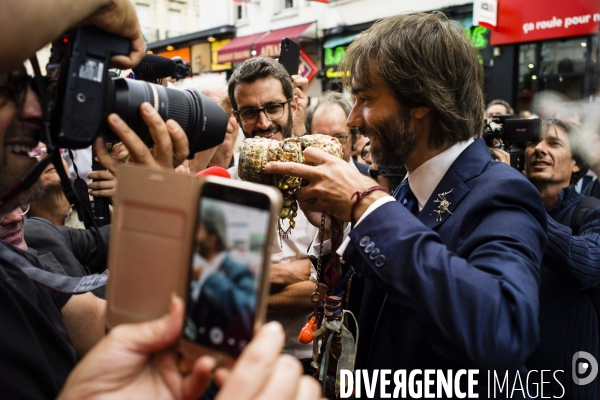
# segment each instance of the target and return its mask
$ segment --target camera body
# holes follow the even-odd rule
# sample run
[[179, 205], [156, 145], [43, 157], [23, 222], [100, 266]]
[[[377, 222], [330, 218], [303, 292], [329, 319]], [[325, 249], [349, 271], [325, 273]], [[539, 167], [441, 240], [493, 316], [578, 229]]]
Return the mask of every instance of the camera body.
[[537, 118], [533, 119], [517, 119], [517, 116], [512, 114], [494, 115], [489, 123], [486, 119], [483, 137], [488, 147], [498, 148], [507, 152], [510, 156], [510, 163], [512, 167], [520, 171], [524, 170], [524, 154], [525, 148], [528, 142], [539, 142], [541, 138], [541, 119]]
[[192, 90], [181, 91], [142, 81], [137, 81], [124, 78], [110, 79], [108, 70], [110, 58], [115, 55], [129, 54], [130, 50], [129, 39], [108, 33], [96, 27], [88, 26], [64, 33], [53, 43], [51, 62], [48, 66], [47, 91], [50, 119], [50, 129], [53, 142], [57, 147], [79, 149], [89, 147], [100, 133], [110, 141], [117, 140], [108, 130], [107, 116], [115, 111], [149, 147], [153, 146], [153, 141], [139, 113], [139, 107], [144, 102], [150, 102], [164, 120], [171, 118], [178, 122], [187, 134], [190, 147], [190, 158], [197, 152], [217, 146], [223, 142], [228, 120], [226, 112], [218, 105], [199, 92]]
[[176, 81], [182, 80], [188, 77], [192, 76], [191, 66], [188, 62], [180, 57], [177, 56], [172, 58], [172, 60], [176, 65], [174, 73], [170, 77]]

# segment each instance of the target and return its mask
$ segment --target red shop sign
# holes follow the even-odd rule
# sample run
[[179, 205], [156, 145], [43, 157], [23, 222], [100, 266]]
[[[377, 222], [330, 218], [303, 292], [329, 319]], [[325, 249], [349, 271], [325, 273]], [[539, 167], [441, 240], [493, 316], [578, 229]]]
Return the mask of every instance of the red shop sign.
[[498, 8], [497, 27], [491, 31], [491, 45], [497, 45], [535, 41], [598, 33], [600, 17], [600, 0], [526, 0], [498, 0]]

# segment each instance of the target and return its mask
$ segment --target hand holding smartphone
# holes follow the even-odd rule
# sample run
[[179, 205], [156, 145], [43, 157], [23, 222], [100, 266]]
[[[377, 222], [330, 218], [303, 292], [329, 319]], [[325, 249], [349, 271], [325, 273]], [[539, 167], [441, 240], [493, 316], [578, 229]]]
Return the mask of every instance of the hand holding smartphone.
[[269, 286], [270, 266], [269, 246], [274, 238], [277, 213], [281, 206], [281, 197], [279, 192], [270, 187], [212, 177], [208, 177], [201, 183], [198, 215], [188, 279], [185, 316], [180, 348], [184, 355], [194, 359], [205, 354], [214, 356], [219, 364], [230, 366], [251, 339], [255, 330], [264, 323]]
[[275, 227], [282, 201], [280, 192], [273, 187], [209, 176], [201, 179], [171, 172], [127, 165], [120, 168], [115, 211], [111, 235], [109, 262], [110, 275], [107, 293], [106, 326], [110, 328], [122, 323], [141, 322], [158, 318], [167, 312], [172, 292], [176, 293], [186, 300], [186, 309], [179, 350], [186, 356], [193, 359], [205, 354], [213, 355], [221, 366], [231, 365], [252, 338], [255, 330], [264, 323], [270, 279], [270, 245], [275, 237]]

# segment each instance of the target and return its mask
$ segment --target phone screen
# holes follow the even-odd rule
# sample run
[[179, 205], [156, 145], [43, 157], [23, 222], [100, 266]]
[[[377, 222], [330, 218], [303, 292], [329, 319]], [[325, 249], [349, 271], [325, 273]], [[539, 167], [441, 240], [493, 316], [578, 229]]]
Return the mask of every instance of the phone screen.
[[191, 265], [184, 326], [182, 336], [187, 341], [219, 351], [234, 357], [238, 357], [252, 337], [266, 247], [270, 216], [268, 198], [260, 193], [248, 192], [242, 194], [238, 191], [210, 184], [203, 192], [199, 207], [199, 216], [195, 234]]

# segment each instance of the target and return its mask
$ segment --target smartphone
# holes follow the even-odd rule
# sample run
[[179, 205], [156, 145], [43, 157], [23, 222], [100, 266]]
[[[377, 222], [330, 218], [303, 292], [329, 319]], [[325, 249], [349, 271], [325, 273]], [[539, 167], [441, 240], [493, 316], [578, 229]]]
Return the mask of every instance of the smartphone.
[[295, 42], [288, 38], [283, 38], [281, 42], [281, 48], [279, 58], [279, 63], [283, 65], [289, 74], [290, 75], [297, 75], [299, 68], [300, 46], [297, 42]]
[[157, 318], [167, 313], [172, 292], [178, 293], [183, 299], [186, 293], [187, 271], [191, 255], [197, 208], [199, 186], [196, 178], [175, 173], [171, 171], [156, 170], [128, 164], [120, 167], [112, 222], [108, 262], [109, 279], [106, 295], [107, 303], [106, 324], [109, 329], [119, 324], [145, 321]]
[[270, 248], [275, 238], [277, 221], [282, 203], [282, 195], [275, 188], [263, 185], [208, 176], [201, 183], [191, 261], [189, 265], [185, 317], [180, 342], [180, 350], [184, 356], [194, 359], [202, 355], [210, 355], [216, 358], [218, 365], [230, 367], [253, 337], [254, 331], [264, 323], [270, 283]]

